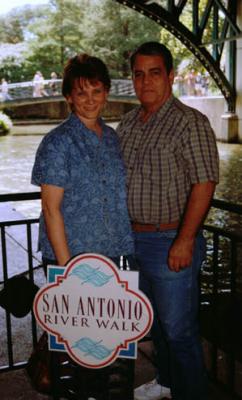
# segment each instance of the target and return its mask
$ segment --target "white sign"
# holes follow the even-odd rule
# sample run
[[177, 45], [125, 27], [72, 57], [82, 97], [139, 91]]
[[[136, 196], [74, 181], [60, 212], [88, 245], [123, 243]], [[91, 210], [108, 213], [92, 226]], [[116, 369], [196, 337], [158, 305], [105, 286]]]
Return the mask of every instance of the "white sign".
[[[130, 344], [136, 342], [148, 333], [153, 321], [153, 312], [149, 300], [138, 288], [138, 273], [134, 271], [120, 271], [116, 265], [108, 258], [98, 254], [89, 254], [78, 255], [70, 261], [66, 267], [48, 267], [50, 276], [53, 268], [55, 271], [54, 278], [50, 279], [53, 283], [48, 283], [39, 290], [34, 300], [34, 313], [39, 324], [56, 339], [57, 343], [61, 345], [73, 360], [82, 365], [89, 368], [101, 368], [110, 364], [118, 357], [122, 356], [122, 351], [129, 348]], [[58, 268], [60, 273], [55, 273]]]

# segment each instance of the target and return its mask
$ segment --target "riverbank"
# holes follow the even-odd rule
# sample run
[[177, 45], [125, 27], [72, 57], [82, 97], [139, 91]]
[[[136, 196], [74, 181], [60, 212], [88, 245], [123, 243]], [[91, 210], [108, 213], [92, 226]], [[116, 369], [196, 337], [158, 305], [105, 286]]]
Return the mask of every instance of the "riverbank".
[[60, 123], [61, 123], [61, 120], [51, 120], [47, 121], [39, 120], [33, 120], [31, 121], [13, 121], [13, 126], [11, 130], [10, 135], [16, 136], [19, 135], [23, 136], [30, 135], [44, 135], [54, 128]]
[[[15, 136], [37, 135], [43, 135], [47, 134], [50, 130], [54, 129], [58, 124], [62, 122], [61, 120], [54, 120], [45, 121], [41, 120], [38, 120], [34, 121], [15, 121], [13, 122], [13, 126], [11, 130], [10, 135]], [[118, 121], [106, 121], [106, 123], [114, 128], [118, 125]]]

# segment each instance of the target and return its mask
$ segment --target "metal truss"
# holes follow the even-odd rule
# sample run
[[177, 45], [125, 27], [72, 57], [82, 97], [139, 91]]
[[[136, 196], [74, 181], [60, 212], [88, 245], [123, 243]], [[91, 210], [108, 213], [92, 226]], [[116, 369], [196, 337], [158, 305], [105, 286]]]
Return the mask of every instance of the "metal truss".
[[[237, 0], [114, 0], [145, 15], [158, 23], [176, 37], [190, 50], [206, 69], [221, 91], [227, 102], [229, 112], [235, 112], [236, 90], [235, 76], [236, 72], [236, 39], [241, 36], [241, 32], [236, 23]], [[226, 65], [227, 71], [225, 76], [222, 65], [222, 56], [225, 50], [228, 53]], [[184, 15], [189, 12], [191, 16], [191, 23], [189, 27], [184, 24]], [[211, 32], [211, 34], [208, 41], [208, 32]], [[228, 46], [224, 47], [226, 42], [228, 42]]]

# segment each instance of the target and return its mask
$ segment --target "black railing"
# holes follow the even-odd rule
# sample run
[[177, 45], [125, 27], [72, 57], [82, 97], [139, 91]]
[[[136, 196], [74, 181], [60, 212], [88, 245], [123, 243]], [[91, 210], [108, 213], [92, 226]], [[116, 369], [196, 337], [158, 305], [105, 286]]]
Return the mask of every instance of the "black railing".
[[[242, 253], [242, 233], [225, 228], [216, 226], [212, 223], [203, 225], [208, 245], [208, 255], [201, 274], [201, 332], [204, 343], [207, 367], [212, 380], [222, 384], [234, 396], [240, 398], [236, 376], [242, 373], [242, 320], [241, 316], [242, 308], [242, 266], [240, 261]], [[31, 219], [23, 218], [24, 219], [6, 220], [0, 222], [1, 238], [1, 245], [0, 250], [2, 270], [1, 274], [2, 288], [9, 277], [16, 274], [16, 269], [14, 274], [10, 266], [12, 254], [7, 246], [14, 240], [14, 234], [11, 229], [21, 228], [21, 238], [25, 229], [25, 243], [20, 242], [18, 249], [26, 253], [27, 268], [22, 268], [17, 273], [25, 275], [39, 286], [45, 281], [44, 273], [35, 255], [36, 241], [32, 234], [38, 223], [38, 218]], [[5, 314], [6, 327], [4, 332], [0, 334], [1, 346], [5, 346], [3, 362], [0, 366], [0, 372], [8, 371], [24, 367], [33, 345], [36, 341], [38, 334], [33, 314], [29, 314], [25, 319], [28, 323], [28, 333], [24, 337], [30, 339], [28, 343], [22, 343], [26, 348], [26, 357], [17, 361], [15, 339], [19, 340], [18, 330], [22, 329], [20, 321], [1, 309], [1, 313]], [[0, 203], [41, 199], [39, 191], [30, 193], [8, 194], [0, 195]], [[242, 214], [242, 205], [234, 204], [215, 199], [212, 203], [212, 209], [233, 213], [238, 219]], [[16, 258], [21, 257], [16, 254]]]
[[[23, 271], [19, 273], [13, 275], [21, 275], [28, 276], [31, 281], [34, 282], [33, 250], [32, 229], [32, 225], [38, 223], [38, 219], [21, 219], [23, 220], [12, 221], [8, 221], [0, 222], [1, 238], [1, 249], [0, 253], [2, 257], [2, 276], [3, 280], [1, 282], [4, 288], [4, 283], [11, 277], [8, 266], [7, 235], [6, 228], [16, 226], [26, 227], [26, 232], [27, 244], [26, 249], [28, 257], [28, 267]], [[15, 369], [23, 367], [26, 363], [26, 360], [18, 362], [14, 362], [13, 347], [12, 320], [9, 312], [6, 312], [6, 324], [7, 354], [8, 360], [4, 365], [0, 365], [0, 371], [6, 371]], [[33, 314], [32, 315], [31, 327], [33, 342], [33, 344], [36, 343], [37, 339], [36, 325]]]
[[[13, 220], [7, 219], [3, 220], [4, 215], [2, 215], [0, 221], [0, 264], [2, 269], [0, 272], [1, 290], [4, 288], [4, 283], [13, 276], [18, 275], [23, 275], [27, 277], [33, 282], [37, 279], [44, 283], [44, 272], [41, 280], [39, 276], [41, 274], [38, 272], [40, 268], [38, 259], [35, 255], [34, 246], [37, 247], [36, 243], [36, 234], [33, 240], [33, 229], [37, 230], [36, 226], [39, 222], [39, 218], [25, 218], [18, 216]], [[21, 351], [21, 355], [26, 355], [22, 360], [16, 353], [16, 343], [14, 346], [14, 341], [19, 341], [18, 330], [23, 331], [22, 321], [12, 317], [10, 313], [0, 308], [3, 315], [3, 320], [5, 312], [5, 327], [1, 325], [1, 347], [2, 351], [0, 368], [0, 372], [8, 371], [24, 367], [33, 346], [37, 340], [37, 329], [33, 313], [23, 319], [24, 323], [28, 327], [29, 333], [23, 336], [29, 338], [29, 343], [25, 343], [24, 339], [20, 341]], [[40, 192], [33, 193], [5, 194], [0, 195], [0, 203], [5, 202], [31, 200], [40, 199]], [[10, 263], [14, 264], [14, 268], [10, 268]], [[27, 351], [22, 351], [25, 346]], [[5, 340], [3, 336], [5, 332]]]

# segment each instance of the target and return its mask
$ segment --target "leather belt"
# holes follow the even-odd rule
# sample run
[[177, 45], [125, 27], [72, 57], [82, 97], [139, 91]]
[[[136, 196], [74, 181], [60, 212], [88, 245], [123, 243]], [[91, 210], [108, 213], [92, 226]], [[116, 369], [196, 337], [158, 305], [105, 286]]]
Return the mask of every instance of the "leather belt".
[[136, 222], [133, 222], [131, 223], [133, 231], [136, 232], [156, 232], [168, 230], [177, 229], [179, 225], [179, 222], [177, 221], [175, 222], [170, 223], [152, 224], [144, 224]]

